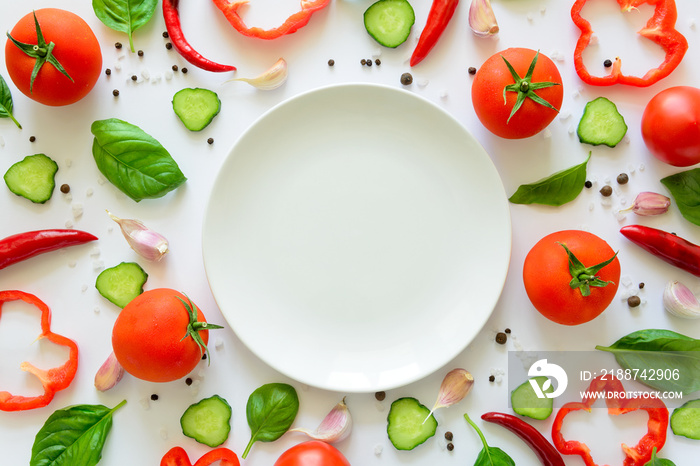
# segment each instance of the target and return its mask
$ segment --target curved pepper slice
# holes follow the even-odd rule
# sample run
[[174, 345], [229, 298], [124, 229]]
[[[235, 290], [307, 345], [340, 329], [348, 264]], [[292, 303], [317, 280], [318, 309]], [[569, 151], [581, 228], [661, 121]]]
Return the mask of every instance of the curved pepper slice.
[[593, 459], [589, 447], [584, 443], [572, 440], [565, 440], [561, 432], [564, 419], [570, 412], [580, 410], [591, 411], [591, 407], [598, 397], [596, 393], [605, 393], [605, 400], [609, 415], [618, 415], [637, 410], [643, 410], [648, 413], [647, 432], [640, 440], [636, 446], [632, 447], [622, 444], [622, 449], [625, 454], [623, 466], [643, 466], [651, 459], [654, 448], [659, 452], [665, 443], [669, 419], [669, 412], [663, 401], [657, 398], [626, 397], [626, 392], [620, 380], [609, 375], [604, 375], [593, 379], [586, 391], [588, 395], [580, 402], [570, 402], [565, 404], [559, 409], [552, 426], [552, 439], [554, 445], [560, 453], [567, 455], [580, 455], [587, 466], [597, 466]]
[[21, 300], [38, 308], [41, 312], [41, 333], [38, 338], [45, 338], [55, 344], [68, 347], [70, 352], [68, 361], [59, 367], [46, 370], [39, 369], [28, 362], [23, 362], [20, 366], [22, 370], [30, 373], [40, 379], [44, 390], [44, 395], [30, 397], [18, 395], [13, 395], [6, 391], [0, 391], [0, 411], [17, 411], [37, 408], [45, 406], [52, 400], [56, 392], [67, 388], [74, 378], [77, 371], [78, 359], [78, 348], [76, 343], [70, 339], [50, 331], [51, 315], [49, 307], [37, 297], [31, 294], [15, 290], [9, 290], [0, 292], [0, 316], [3, 303], [11, 301]]
[[238, 12], [239, 7], [247, 3], [249, 0], [213, 0], [214, 4], [222, 11], [228, 21], [237, 31], [246, 36], [269, 40], [293, 33], [307, 24], [314, 12], [323, 8], [329, 4], [331, 0], [301, 0], [301, 10], [291, 16], [280, 26], [276, 28], [266, 30], [258, 27], [247, 27]]
[[222, 447], [217, 448], [210, 451], [201, 457], [192, 465], [186, 452], [182, 447], [176, 446], [166, 453], [161, 460], [160, 466], [210, 466], [220, 460], [220, 466], [239, 466], [240, 462], [236, 454], [228, 448]]
[[642, 77], [626, 75], [621, 72], [622, 64], [620, 58], [616, 58], [613, 64], [611, 73], [602, 77], [591, 75], [583, 63], [583, 51], [589, 45], [593, 32], [590, 22], [581, 16], [581, 10], [588, 0], [576, 0], [571, 11], [572, 20], [582, 33], [577, 42], [574, 54], [574, 64], [577, 74], [584, 82], [592, 85], [605, 86], [618, 83], [641, 87], [650, 86], [670, 74], [680, 63], [688, 48], [688, 43], [685, 37], [674, 28], [677, 18], [677, 10], [674, 0], [616, 0], [624, 13], [635, 9], [642, 4], [647, 4], [655, 7], [654, 13], [638, 34], [658, 44], [665, 52], [665, 59], [658, 67], [650, 70]]

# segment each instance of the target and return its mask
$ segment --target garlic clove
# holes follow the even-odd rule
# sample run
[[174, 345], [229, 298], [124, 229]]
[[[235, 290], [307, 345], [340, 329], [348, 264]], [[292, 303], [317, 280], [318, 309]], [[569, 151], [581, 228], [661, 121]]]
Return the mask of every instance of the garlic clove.
[[695, 319], [700, 318], [700, 303], [694, 293], [685, 285], [677, 281], [672, 281], [667, 284], [663, 293], [663, 304], [666, 311], [675, 316], [688, 319]]
[[317, 428], [313, 431], [301, 428], [290, 429], [289, 432], [301, 432], [313, 439], [323, 441], [329, 443], [338, 443], [348, 437], [351, 432], [353, 423], [349, 410], [345, 402], [344, 397], [328, 414]]
[[650, 192], [641, 192], [636, 197], [632, 206], [626, 210], [630, 210], [636, 214], [642, 216], [650, 216], [662, 214], [668, 211], [671, 203], [670, 198], [661, 194]]
[[254, 78], [234, 78], [228, 81], [242, 81], [262, 90], [272, 90], [281, 86], [286, 80], [288, 76], [287, 62], [282, 58], [281, 58], [265, 72]]
[[499, 32], [499, 27], [496, 18], [489, 0], [472, 0], [469, 11], [469, 25], [474, 34], [481, 37], [493, 36]]
[[102, 391], [106, 391], [112, 388], [120, 381], [123, 376], [125, 371], [116, 358], [115, 354], [112, 352], [99, 369], [95, 376], [94, 384], [97, 390]]
[[433, 412], [440, 408], [448, 407], [464, 399], [473, 387], [474, 381], [472, 374], [464, 369], [458, 368], [450, 371], [443, 379], [436, 402], [425, 420], [427, 420]]
[[169, 249], [169, 244], [166, 238], [158, 233], [147, 228], [141, 221], [132, 219], [122, 219], [107, 211], [108, 215], [120, 226], [123, 235], [132, 249], [147, 260], [154, 261], [160, 261]]

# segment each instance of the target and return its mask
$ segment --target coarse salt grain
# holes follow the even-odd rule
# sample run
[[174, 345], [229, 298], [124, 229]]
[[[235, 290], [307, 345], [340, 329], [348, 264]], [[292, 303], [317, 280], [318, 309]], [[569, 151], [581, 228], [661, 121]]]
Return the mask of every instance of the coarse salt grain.
[[143, 69], [141, 72], [141, 76], [144, 80], [148, 80], [151, 78], [150, 71], [147, 69]]
[[549, 131], [549, 128], [546, 128], [541, 132], [543, 139], [547, 139], [551, 138], [552, 134], [550, 129]]
[[146, 397], [139, 399], [140, 406], [141, 404], [142, 409], [147, 410], [151, 409], [150, 408], [150, 399]]
[[172, 70], [167, 70], [164, 76], [166, 80], [171, 80], [173, 78], [174, 74]]
[[91, 197], [94, 193], [94, 192], [93, 188], [88, 188], [86, 191], [86, 195], [87, 197]]
[[73, 260], [69, 262], [68, 265], [71, 268], [75, 268], [77, 266], [77, 262], [74, 260]]
[[160, 430], [160, 436], [162, 440], [167, 440], [168, 438], [168, 433], [166, 428], [162, 427]]
[[114, 64], [113, 67], [116, 71], [120, 71], [122, 68], [122, 67], [121, 63], [118, 62]]
[[379, 444], [376, 444], [374, 448], [374, 454], [377, 456], [381, 456], [381, 455], [383, 451], [383, 446]]
[[1, 135], [0, 138], [0, 147], [4, 147], [5, 145], [5, 141], [3, 137]]
[[215, 348], [218, 350], [222, 348], [224, 344], [224, 342], [222, 338], [216, 338], [215, 343]]
[[89, 255], [93, 257], [95, 256], [99, 256], [101, 253], [101, 251], [99, 247], [98, 246], [94, 246], [90, 252]]
[[83, 293], [87, 291], [88, 287], [88, 285], [84, 284], [83, 284], [81, 288], [81, 290]]
[[99, 314], [100, 313], [100, 309], [99, 307], [95, 307], [94, 306], [93, 311], [95, 314]]
[[567, 111], [561, 111], [559, 114], [559, 118], [561, 121], [565, 121], [569, 119], [571, 117], [571, 113]]
[[424, 78], [417, 81], [417, 85], [422, 88], [427, 86], [429, 84], [429, 80]]
[[101, 271], [104, 267], [104, 262], [100, 260], [96, 260], [94, 261], [93, 262], [93, 270], [97, 272], [97, 271]]
[[73, 163], [72, 159], [68, 159], [65, 161], [66, 167], [70, 168], [71, 167]]
[[69, 220], [68, 219], [65, 223], [65, 227], [69, 229], [73, 228], [74, 224], [73, 221]]
[[446, 90], [442, 90], [439, 95], [440, 98], [444, 100], [445, 99], [448, 97], [448, 92]]
[[74, 219], [78, 219], [78, 218], [82, 217], [84, 211], [83, 206], [81, 203], [75, 203], [71, 205], [72, 211], [72, 212]]

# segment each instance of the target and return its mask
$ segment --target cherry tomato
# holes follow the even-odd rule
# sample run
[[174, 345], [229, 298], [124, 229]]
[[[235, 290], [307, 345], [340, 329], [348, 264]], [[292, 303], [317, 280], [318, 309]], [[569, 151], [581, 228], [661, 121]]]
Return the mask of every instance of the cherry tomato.
[[678, 86], [665, 89], [652, 98], [645, 108], [642, 118], [642, 136], [647, 147], [655, 157], [664, 162], [673, 166], [684, 167], [700, 163], [700, 89], [688, 86]]
[[[8, 38], [5, 48], [5, 60], [9, 76], [20, 91], [30, 98], [45, 105], [56, 106], [68, 105], [81, 99], [92, 90], [101, 72], [102, 58], [100, 47], [96, 37], [86, 22], [74, 13], [65, 10], [53, 8], [45, 8], [34, 11], [46, 44], [55, 44], [51, 53], [70, 77], [66, 76], [48, 61], [43, 64], [33, 82], [31, 76], [37, 59], [27, 54]], [[17, 41], [26, 44], [38, 45], [38, 37], [33, 13], [29, 13], [17, 22], [9, 34]]]
[[334, 447], [324, 442], [315, 440], [301, 443], [292, 447], [283, 453], [274, 464], [274, 466], [350, 466], [349, 461], [345, 458], [341, 452]]
[[[517, 139], [530, 137], [542, 131], [557, 115], [563, 99], [562, 79], [556, 66], [550, 58], [534, 50], [523, 48], [510, 48], [495, 54], [485, 61], [476, 73], [472, 85], [472, 101], [477, 117], [487, 129], [498, 136], [508, 139]], [[504, 103], [504, 88], [516, 82], [503, 58], [510, 63], [520, 78], [526, 78], [531, 64], [537, 55], [537, 60], [529, 84], [524, 87], [522, 83], [518, 86], [521, 90], [547, 82], [556, 84], [536, 90], [531, 90], [554, 108], [538, 103], [530, 97], [524, 99], [521, 107], [510, 117], [516, 103], [519, 93], [514, 91], [507, 91]]]
[[[619, 286], [620, 274], [620, 266], [618, 258], [606, 241], [591, 233], [578, 230], [566, 230], [549, 234], [535, 244], [525, 258], [523, 270], [523, 279], [526, 292], [533, 305], [542, 315], [555, 322], [566, 325], [577, 325], [590, 321], [602, 313], [609, 305], [613, 299]], [[574, 287], [570, 285], [574, 276], [580, 279], [586, 279], [579, 273], [571, 274], [569, 266], [569, 258], [566, 247], [584, 267], [589, 268], [611, 261], [595, 273], [586, 273], [598, 278], [589, 285], [590, 294], [585, 296], [583, 287]], [[604, 286], [593, 286], [596, 283]]]
[[[191, 333], [187, 328], [193, 320], [188, 311], [188, 305], [196, 316], [196, 323], [206, 323], [204, 315], [186, 296], [179, 292], [168, 288], [161, 288], [146, 291], [135, 298], [124, 307], [117, 318], [113, 327], [112, 340], [113, 351], [118, 361], [127, 372], [138, 378], [153, 382], [167, 382], [179, 379], [190, 373], [202, 358], [208, 339], [208, 330], [198, 329], [201, 324], [193, 324], [195, 330]], [[203, 347], [195, 341], [195, 335], [200, 336]], [[210, 324], [209, 328], [219, 328]]]

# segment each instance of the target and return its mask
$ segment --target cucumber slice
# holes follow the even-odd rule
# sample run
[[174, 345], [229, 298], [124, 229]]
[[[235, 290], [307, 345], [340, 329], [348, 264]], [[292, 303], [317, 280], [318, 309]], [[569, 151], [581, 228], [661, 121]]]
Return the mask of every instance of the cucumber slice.
[[52, 196], [55, 186], [55, 175], [58, 170], [58, 165], [50, 158], [44, 154], [37, 154], [26, 156], [23, 160], [12, 165], [7, 171], [4, 176], [4, 180], [10, 191], [35, 203], [42, 204], [49, 200]]
[[229, 435], [231, 429], [230, 422], [232, 411], [231, 407], [226, 400], [217, 395], [214, 395], [189, 406], [182, 416], [180, 421], [182, 429], [184, 435], [210, 447], [217, 447], [226, 441]]
[[696, 399], [687, 402], [673, 411], [670, 420], [670, 425], [674, 434], [696, 440], [700, 440], [700, 399]]
[[428, 408], [420, 403], [417, 399], [410, 397], [404, 397], [396, 400], [392, 403], [387, 419], [387, 430], [388, 436], [391, 442], [397, 450], [411, 450], [423, 443], [428, 439], [435, 435], [437, 427], [437, 421]]
[[593, 145], [606, 145], [610, 147], [614, 147], [622, 140], [626, 133], [628, 128], [623, 117], [618, 111], [616, 105], [611, 101], [604, 97], [599, 97], [586, 104], [583, 115], [579, 123], [577, 132], [580, 142]]
[[368, 8], [364, 14], [364, 24], [367, 31], [378, 43], [386, 47], [393, 48], [397, 47], [407, 40], [412, 27], [415, 22], [415, 14], [413, 8], [407, 0], [379, 0]]
[[186, 88], [177, 92], [172, 99], [173, 110], [188, 130], [193, 131], [200, 131], [210, 124], [214, 117], [220, 112], [221, 106], [221, 102], [216, 93], [208, 89], [196, 88]]
[[104, 270], [98, 275], [95, 285], [99, 293], [108, 300], [123, 309], [132, 299], [144, 292], [143, 287], [149, 275], [136, 263], [132, 262], [123, 262], [115, 266]]
[[[553, 410], [553, 398], [538, 398], [532, 386], [528, 380], [511, 392], [511, 403], [513, 411], [517, 414], [535, 419], [542, 420], [550, 416]], [[531, 379], [535, 380], [540, 389], [544, 393], [552, 393], [553, 389], [550, 382], [546, 389], [543, 389], [544, 384], [549, 380], [546, 376], [538, 376]]]

